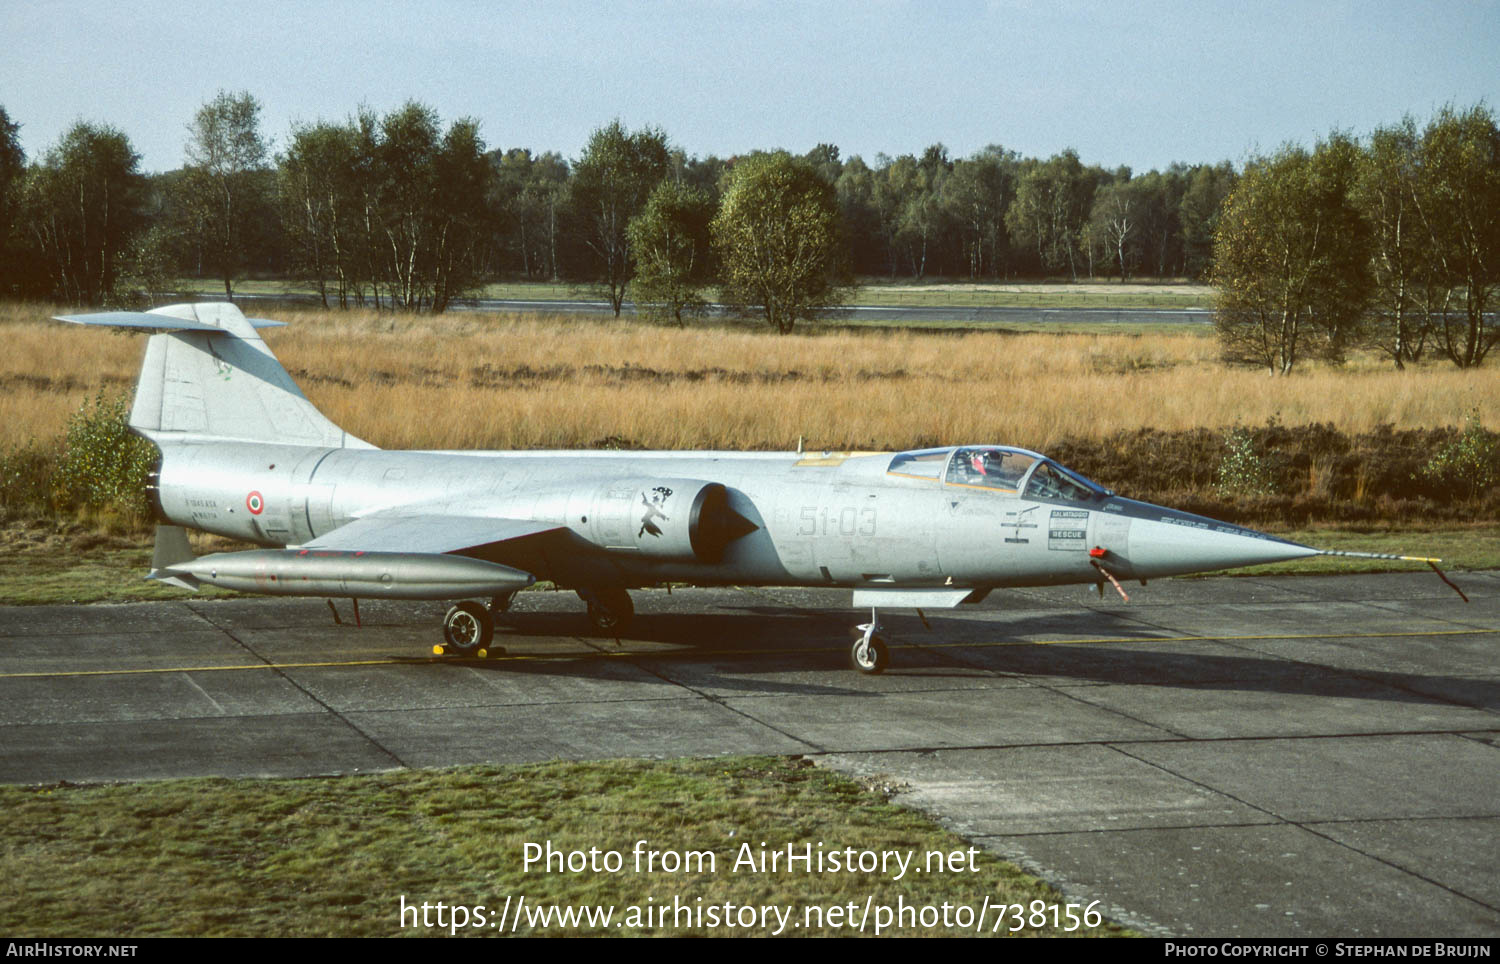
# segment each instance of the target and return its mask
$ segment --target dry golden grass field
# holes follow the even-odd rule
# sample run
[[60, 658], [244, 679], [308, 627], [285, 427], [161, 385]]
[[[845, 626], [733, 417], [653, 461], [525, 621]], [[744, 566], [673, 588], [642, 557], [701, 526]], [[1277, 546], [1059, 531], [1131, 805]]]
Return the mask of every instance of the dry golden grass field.
[[[265, 331], [266, 340], [315, 404], [338, 424], [380, 446], [392, 448], [537, 448], [627, 444], [655, 448], [790, 449], [802, 438], [808, 448], [896, 449], [931, 444], [992, 440], [1044, 450], [1064, 439], [1096, 439], [1139, 426], [1167, 430], [1261, 424], [1274, 417], [1283, 424], [1328, 423], [1350, 433], [1385, 424], [1407, 429], [1459, 425], [1476, 410], [1486, 428], [1500, 428], [1500, 381], [1490, 371], [1462, 372], [1439, 360], [1399, 373], [1378, 357], [1356, 358], [1340, 369], [1310, 364], [1283, 378], [1219, 363], [1214, 337], [1201, 332], [1121, 334], [813, 330], [781, 338], [752, 328], [708, 327], [680, 329], [562, 317], [463, 314], [436, 316], [280, 311], [290, 327]], [[99, 390], [129, 393], [144, 349], [144, 335], [105, 333], [46, 321], [53, 306], [13, 305], [0, 309], [0, 449], [62, 437], [68, 417]]]

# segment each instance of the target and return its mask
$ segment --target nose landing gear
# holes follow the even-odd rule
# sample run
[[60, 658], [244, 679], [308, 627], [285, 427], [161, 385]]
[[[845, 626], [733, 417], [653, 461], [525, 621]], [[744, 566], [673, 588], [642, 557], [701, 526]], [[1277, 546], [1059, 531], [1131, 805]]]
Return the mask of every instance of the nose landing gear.
[[871, 622], [855, 626], [855, 638], [850, 651], [850, 666], [862, 674], [873, 675], [883, 672], [889, 664], [889, 650], [882, 634], [883, 628], [876, 611], [872, 606]]

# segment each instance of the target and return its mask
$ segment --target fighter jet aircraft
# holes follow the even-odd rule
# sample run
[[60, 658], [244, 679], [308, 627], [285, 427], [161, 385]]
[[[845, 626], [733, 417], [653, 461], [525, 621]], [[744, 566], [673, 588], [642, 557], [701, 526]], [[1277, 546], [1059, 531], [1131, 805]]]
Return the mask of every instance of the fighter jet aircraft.
[[[820, 453], [523, 451], [519, 452], [383, 451], [331, 423], [304, 397], [257, 332], [282, 323], [246, 317], [232, 304], [200, 303], [133, 312], [58, 316], [66, 322], [151, 330], [128, 425], [161, 452], [151, 492], [161, 519], [150, 578], [195, 590], [200, 583], [277, 595], [450, 600], [438, 653], [482, 656], [491, 644], [494, 614], [506, 610], [514, 593], [540, 579], [578, 592], [596, 629], [618, 635], [634, 615], [629, 589], [667, 584], [847, 587], [872, 619], [858, 627], [849, 660], [862, 673], [881, 673], [890, 659], [878, 613], [881, 608], [942, 608], [977, 602], [994, 588], [1106, 582], [1152, 578], [1317, 556], [1320, 550], [1219, 521], [1122, 497], [1038, 453], [1000, 444], [973, 444], [894, 453]], [[266, 548], [193, 557], [184, 526], [256, 543]]]

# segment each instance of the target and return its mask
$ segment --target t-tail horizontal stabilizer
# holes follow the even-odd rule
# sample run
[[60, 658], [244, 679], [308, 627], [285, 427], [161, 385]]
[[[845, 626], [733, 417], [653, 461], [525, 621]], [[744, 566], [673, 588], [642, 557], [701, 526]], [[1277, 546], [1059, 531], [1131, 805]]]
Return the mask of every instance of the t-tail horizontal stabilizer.
[[204, 302], [155, 308], [148, 312], [127, 311], [55, 316], [57, 320], [82, 325], [151, 331], [129, 420], [130, 429], [159, 444], [174, 441], [189, 442], [241, 441], [337, 448], [374, 448], [349, 434], [323, 416], [302, 393], [257, 332], [282, 323], [245, 317], [235, 304]]
[[[146, 312], [117, 311], [77, 315], [53, 315], [54, 320], [76, 324], [111, 327], [118, 327], [160, 331], [191, 331], [222, 332], [226, 330], [223, 326], [208, 324], [195, 320]], [[286, 326], [285, 322], [254, 318], [244, 318], [254, 329]]]

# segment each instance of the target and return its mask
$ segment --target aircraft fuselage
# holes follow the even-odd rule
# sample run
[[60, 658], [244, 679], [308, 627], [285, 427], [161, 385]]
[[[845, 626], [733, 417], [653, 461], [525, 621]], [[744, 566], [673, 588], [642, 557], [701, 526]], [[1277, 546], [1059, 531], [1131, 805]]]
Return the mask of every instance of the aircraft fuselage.
[[[1014, 490], [953, 480], [958, 460], [977, 448], [932, 451], [954, 465], [923, 478], [892, 470], [892, 453], [419, 452], [215, 442], [164, 444], [158, 496], [162, 512], [171, 522], [269, 546], [302, 545], [369, 514], [401, 513], [533, 521], [556, 525], [566, 546], [499, 545], [467, 554], [517, 567], [563, 586], [643, 586], [667, 582], [891, 588], [1024, 586], [1102, 581], [1102, 569], [1119, 578], [1147, 578], [1302, 555], [1303, 548], [1236, 526], [1092, 490], [1083, 497], [1030, 497], [1018, 479]], [[712, 554], [695, 545], [686, 495], [715, 484], [723, 487], [727, 508], [745, 524]]]

